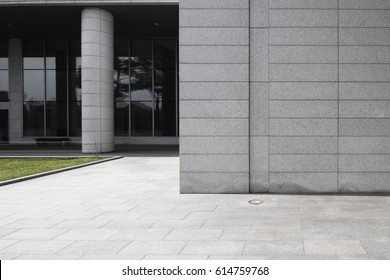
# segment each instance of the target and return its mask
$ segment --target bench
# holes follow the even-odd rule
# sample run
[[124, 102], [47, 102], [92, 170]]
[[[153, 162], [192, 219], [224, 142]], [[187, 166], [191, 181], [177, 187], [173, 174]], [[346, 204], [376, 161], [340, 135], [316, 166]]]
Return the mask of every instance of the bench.
[[62, 145], [65, 146], [65, 143], [69, 141], [69, 138], [67, 137], [40, 137], [35, 139], [37, 144], [38, 145], [42, 145], [48, 143], [55, 143], [62, 142]]

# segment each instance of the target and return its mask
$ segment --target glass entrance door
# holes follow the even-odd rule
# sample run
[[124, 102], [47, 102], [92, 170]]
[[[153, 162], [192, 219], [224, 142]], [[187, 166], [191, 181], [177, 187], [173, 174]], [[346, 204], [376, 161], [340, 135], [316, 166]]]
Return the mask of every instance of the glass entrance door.
[[7, 144], [8, 142], [8, 133], [9, 135], [8, 128], [9, 130], [8, 121], [8, 110], [0, 110], [0, 144]]

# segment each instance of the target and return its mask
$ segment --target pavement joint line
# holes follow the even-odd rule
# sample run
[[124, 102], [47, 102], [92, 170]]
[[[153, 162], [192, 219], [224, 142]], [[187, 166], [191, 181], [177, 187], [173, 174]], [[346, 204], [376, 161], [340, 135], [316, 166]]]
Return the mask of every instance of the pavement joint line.
[[[39, 173], [21, 177], [4, 181], [0, 182], [0, 187], [16, 183], [34, 179], [46, 176], [64, 172], [89, 166], [107, 162], [123, 158], [123, 156], [113, 156], [115, 157], [111, 157], [96, 161], [77, 165], [58, 169]], [[28, 156], [26, 157], [12, 157], [15, 158], [69, 158], [86, 157], [80, 156], [31, 156], [33, 157]], [[0, 159], [3, 158], [12, 158], [10, 157], [0, 157]]]
[[168, 230], [168, 231], [162, 239], [162, 240], [166, 240], [166, 237], [171, 234], [174, 230], [173, 228], [171, 229]]
[[188, 240], [185, 245], [184, 245], [180, 251], [177, 255], [183, 255], [181, 254], [183, 250], [187, 247], [190, 241], [191, 240]]
[[112, 255], [120, 255], [121, 250], [122, 251], [127, 247], [135, 241], [133, 240], [130, 241], [125, 245], [117, 251]]
[[365, 250], [366, 254], [366, 255], [370, 255], [369, 254], [366, 248], [361, 240], [359, 238], [359, 242], [363, 249]]

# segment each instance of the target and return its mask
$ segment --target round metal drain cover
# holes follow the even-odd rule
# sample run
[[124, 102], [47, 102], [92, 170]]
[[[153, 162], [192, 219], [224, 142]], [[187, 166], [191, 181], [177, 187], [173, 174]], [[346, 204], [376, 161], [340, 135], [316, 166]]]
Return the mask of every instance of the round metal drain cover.
[[263, 203], [264, 202], [258, 199], [252, 199], [254, 200], [250, 200], [249, 203], [253, 205], [258, 205]]

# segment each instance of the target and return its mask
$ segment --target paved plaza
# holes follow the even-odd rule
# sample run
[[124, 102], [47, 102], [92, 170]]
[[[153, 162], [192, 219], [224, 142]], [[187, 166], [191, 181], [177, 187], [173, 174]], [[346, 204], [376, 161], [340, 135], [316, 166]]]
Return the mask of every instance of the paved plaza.
[[[179, 195], [179, 156], [151, 156], [133, 155], [114, 161], [6, 186], [0, 187], [0, 259], [152, 259], [368, 259], [390, 259], [390, 196], [254, 195]], [[257, 206], [248, 204], [249, 199], [260, 198], [264, 202]]]

